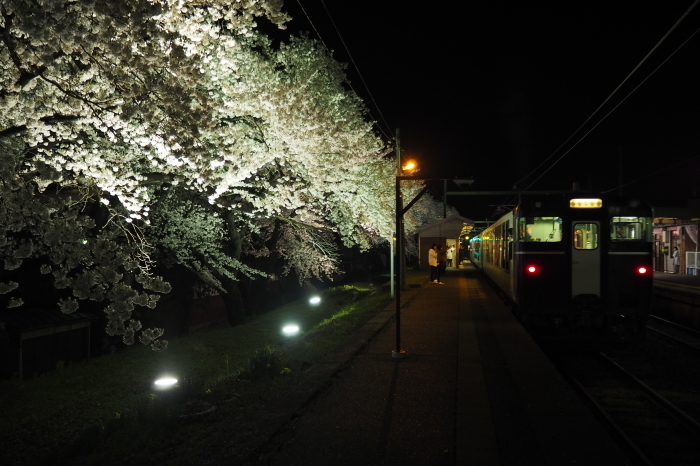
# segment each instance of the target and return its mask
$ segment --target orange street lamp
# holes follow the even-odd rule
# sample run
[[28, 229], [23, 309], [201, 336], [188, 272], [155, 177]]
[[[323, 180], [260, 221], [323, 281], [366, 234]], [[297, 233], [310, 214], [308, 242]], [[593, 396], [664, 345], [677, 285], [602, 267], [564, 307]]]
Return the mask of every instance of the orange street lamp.
[[[394, 259], [395, 264], [394, 277], [392, 277], [392, 282], [396, 281], [395, 291], [396, 307], [396, 349], [392, 351], [392, 357], [400, 359], [405, 357], [405, 351], [401, 350], [400, 333], [400, 325], [401, 289], [403, 285], [403, 263], [404, 259], [403, 254], [403, 219], [404, 209], [401, 191], [401, 182], [404, 171], [414, 171], [417, 167], [416, 161], [410, 160], [402, 167], [399, 161], [398, 165], [400, 168], [396, 177], [396, 183], [395, 187], [396, 193], [396, 202], [395, 206], [396, 212], [396, 255]], [[400, 151], [398, 144], [398, 128], [397, 130], [397, 157], [400, 162]]]
[[402, 170], [407, 171], [415, 170], [417, 168], [417, 164], [415, 161], [411, 160], [409, 160], [403, 167], [402, 165]]

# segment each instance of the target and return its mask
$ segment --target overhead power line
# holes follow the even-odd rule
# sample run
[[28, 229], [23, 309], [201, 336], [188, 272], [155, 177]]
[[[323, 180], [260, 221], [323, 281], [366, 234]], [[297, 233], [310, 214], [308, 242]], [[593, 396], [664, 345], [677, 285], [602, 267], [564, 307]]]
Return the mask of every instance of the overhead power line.
[[[377, 127], [388, 140], [394, 140], [393, 132], [389, 129], [391, 128], [384, 117], [377, 103], [367, 85], [343, 38], [323, 0], [320, 0], [334, 28], [349, 57], [351, 62], [357, 73], [373, 104], [387, 129], [389, 134], [377, 123]], [[325, 42], [306, 11], [301, 4], [301, 0], [297, 0], [297, 2], [304, 13], [315, 32], [328, 51], [331, 50]], [[348, 83], [353, 92], [357, 93], [353, 87], [352, 84]]]
[[[640, 62], [606, 99], [599, 106], [557, 149], [534, 169], [517, 182], [516, 185], [524, 181], [538, 170], [572, 140], [596, 114], [598, 114], [601, 110], [621, 88], [637, 71], [660, 46], [698, 4], [700, 0], [694, 2]], [[582, 136], [565, 152], [557, 159], [525, 188], [521, 190], [513, 199], [517, 198], [519, 194], [527, 190], [567, 155], [589, 134], [599, 125], [628, 98], [689, 41], [700, 31], [700, 27], [653, 70], [636, 86], [617, 104], [607, 113], [590, 129]]]
[[563, 154], [530, 184], [525, 190], [526, 190], [530, 187], [567, 155], [589, 134], [606, 119], [640, 87], [662, 66], [671, 58], [689, 41], [700, 31], [699, 27], [693, 34], [676, 49], [660, 64], [653, 70], [618, 103], [608, 112], [591, 128], [580, 138]]
[[602, 193], [606, 193], [614, 191], [618, 189], [638, 182], [646, 179], [663, 172], [672, 169], [696, 159], [700, 157], [700, 155], [697, 155], [682, 161], [655, 171], [651, 173], [645, 175], [636, 179], [607, 190]]
[[370, 97], [382, 120], [389, 130], [390, 134], [391, 132], [390, 127], [386, 121], [380, 109], [364, 79], [347, 46], [330, 13], [326, 6], [324, 1], [321, 0], [325, 10], [345, 49], [362, 82]]

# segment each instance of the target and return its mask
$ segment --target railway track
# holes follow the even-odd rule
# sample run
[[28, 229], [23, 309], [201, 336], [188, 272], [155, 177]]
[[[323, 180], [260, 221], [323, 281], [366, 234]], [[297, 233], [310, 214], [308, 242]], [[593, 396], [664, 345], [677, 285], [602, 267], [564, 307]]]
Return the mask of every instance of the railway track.
[[627, 452], [633, 464], [656, 465], [677, 465], [700, 464], [700, 361], [700, 352], [682, 347], [676, 341], [654, 331], [650, 333], [646, 341], [638, 346], [605, 354], [571, 354], [553, 357], [560, 369]]
[[647, 330], [652, 332], [656, 335], [667, 339], [685, 350], [693, 352], [700, 352], [700, 331], [670, 321], [650, 314]]

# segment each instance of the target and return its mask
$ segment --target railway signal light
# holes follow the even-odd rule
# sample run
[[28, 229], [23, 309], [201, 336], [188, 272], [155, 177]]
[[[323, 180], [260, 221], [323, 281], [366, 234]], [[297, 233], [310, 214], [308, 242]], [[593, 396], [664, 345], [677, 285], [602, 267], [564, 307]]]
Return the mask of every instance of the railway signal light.
[[638, 267], [637, 272], [641, 275], [643, 275], [647, 273], [648, 269], [646, 267], [642, 266], [640, 267]]
[[532, 265], [531, 265], [526, 268], [527, 272], [528, 272], [532, 274], [536, 273], [538, 270], [536, 266]]

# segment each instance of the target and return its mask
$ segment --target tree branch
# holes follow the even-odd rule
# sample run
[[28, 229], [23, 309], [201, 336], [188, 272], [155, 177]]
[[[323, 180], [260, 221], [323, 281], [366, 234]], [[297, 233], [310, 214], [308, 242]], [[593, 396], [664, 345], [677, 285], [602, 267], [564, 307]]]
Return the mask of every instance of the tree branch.
[[[72, 115], [64, 115], [56, 114], [42, 117], [38, 120], [48, 124], [63, 122], [67, 122], [76, 121], [83, 117]], [[0, 138], [6, 137], [21, 133], [27, 130], [27, 125], [21, 125], [7, 128], [0, 130]]]
[[[10, 33], [10, 27], [15, 14], [8, 14], [5, 8], [2, 6], [1, 12], [5, 22], [5, 27], [0, 28], [0, 35], [16, 68], [20, 72], [20, 76], [16, 83], [19, 87], [23, 87], [33, 79], [39, 76], [45, 71], [46, 67], [42, 66], [35, 69], [30, 72], [24, 69], [18, 54], [16, 52]], [[5, 90], [2, 94], [6, 94]]]

